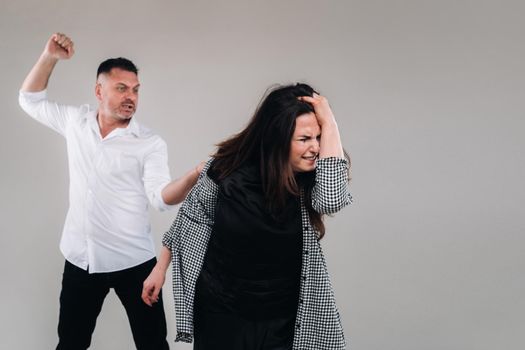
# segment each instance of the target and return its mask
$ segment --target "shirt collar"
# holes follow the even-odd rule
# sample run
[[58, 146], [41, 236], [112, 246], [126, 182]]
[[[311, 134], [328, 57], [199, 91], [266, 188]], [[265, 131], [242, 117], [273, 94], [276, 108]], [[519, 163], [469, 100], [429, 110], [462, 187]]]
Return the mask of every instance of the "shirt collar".
[[139, 123], [137, 122], [135, 117], [133, 117], [128, 125], [126, 129], [128, 129], [130, 133], [131, 133], [137, 137], [140, 137], [140, 130]]
[[[135, 117], [133, 117], [125, 128], [119, 128], [115, 129], [117, 135], [121, 135], [132, 134], [137, 137], [140, 137], [140, 126]], [[100, 128], [97, 119], [97, 111], [95, 110], [88, 114], [88, 122], [90, 126], [93, 131], [100, 135]]]

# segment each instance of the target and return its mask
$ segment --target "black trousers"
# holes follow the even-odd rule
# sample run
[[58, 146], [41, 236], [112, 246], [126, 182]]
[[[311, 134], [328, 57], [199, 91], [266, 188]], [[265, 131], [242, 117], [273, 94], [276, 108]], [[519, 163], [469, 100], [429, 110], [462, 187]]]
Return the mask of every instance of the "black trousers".
[[95, 328], [97, 318], [101, 310], [103, 302], [110, 289], [113, 288], [125, 308], [131, 328], [135, 344], [138, 350], [164, 350], [169, 348], [166, 338], [167, 334], [166, 323], [162, 299], [162, 293], [159, 294], [159, 301], [151, 307], [145, 304], [141, 298], [143, 283], [155, 265], [157, 259], [153, 259], [134, 267], [116, 272], [90, 274], [86, 271], [70, 263], [66, 260], [64, 269], [60, 299], [60, 309], [58, 329], [59, 343], [56, 350], [84, 350], [90, 346], [92, 334]]

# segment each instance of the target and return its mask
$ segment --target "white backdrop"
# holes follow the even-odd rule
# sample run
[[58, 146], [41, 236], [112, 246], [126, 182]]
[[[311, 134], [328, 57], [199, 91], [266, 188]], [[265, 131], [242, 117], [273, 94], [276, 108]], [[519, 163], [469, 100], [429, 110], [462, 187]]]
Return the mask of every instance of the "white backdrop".
[[[328, 97], [339, 123], [345, 147], [353, 160], [352, 190], [357, 203], [327, 221], [328, 231], [323, 243], [350, 349], [368, 350], [486, 350], [523, 348], [525, 323], [524, 233], [525, 171], [524, 159], [525, 31], [525, 2], [505, 0], [483, 0], [241, 1], [52, 1], [20, 0], [0, 4], [0, 65], [2, 72], [0, 94], [3, 110], [1, 134], [0, 269], [1, 276], [0, 349], [52, 349], [57, 341], [58, 300], [63, 262], [58, 243], [67, 208], [68, 177], [65, 143], [61, 137], [25, 116], [17, 104], [18, 89], [53, 31], [65, 32], [75, 40], [76, 54], [72, 60], [59, 63], [49, 83], [50, 98], [70, 104], [96, 103], [93, 92], [97, 65], [106, 57], [125, 56], [140, 66], [141, 94], [137, 118], [163, 136], [168, 143], [172, 176], [177, 177], [213, 151], [213, 145], [244, 126], [266, 88], [275, 83], [307, 81]], [[125, 313], [114, 293], [109, 293], [93, 337], [93, 349], [132, 349], [133, 345]], [[156, 243], [175, 217], [174, 212], [152, 214]], [[170, 279], [164, 291], [170, 339], [176, 335]], [[173, 349], [192, 349], [187, 345], [170, 343]]]

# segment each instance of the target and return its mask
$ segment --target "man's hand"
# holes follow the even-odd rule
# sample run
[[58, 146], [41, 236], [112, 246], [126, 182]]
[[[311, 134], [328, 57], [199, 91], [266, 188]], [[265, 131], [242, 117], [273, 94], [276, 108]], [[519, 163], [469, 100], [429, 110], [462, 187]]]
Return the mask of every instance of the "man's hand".
[[179, 204], [184, 200], [191, 189], [196, 183], [200, 174], [205, 166], [207, 162], [203, 161], [196, 166], [182, 177], [178, 179], [172, 181], [165, 186], [161, 193], [164, 203], [171, 205]]
[[69, 37], [64, 34], [60, 33], [54, 33], [50, 38], [47, 43], [44, 52], [44, 54], [56, 59], [67, 59], [71, 58], [74, 54], [74, 43]]
[[26, 92], [38, 92], [46, 89], [51, 74], [58, 60], [63, 59], [68, 59], [72, 57], [74, 53], [74, 45], [72, 40], [64, 34], [58, 33], [54, 33], [47, 42], [43, 52], [25, 79], [20, 90]]
[[164, 283], [165, 279], [165, 272], [164, 272], [156, 267], [152, 271], [143, 284], [142, 299], [147, 305], [151, 307], [155, 303], [158, 301], [159, 294]]

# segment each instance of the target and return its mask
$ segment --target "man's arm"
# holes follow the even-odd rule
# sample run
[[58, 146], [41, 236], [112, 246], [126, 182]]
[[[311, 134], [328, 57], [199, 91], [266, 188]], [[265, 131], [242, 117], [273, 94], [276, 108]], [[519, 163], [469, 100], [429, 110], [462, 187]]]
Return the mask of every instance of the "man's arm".
[[52, 102], [47, 99], [47, 85], [51, 74], [55, 66], [59, 59], [69, 59], [74, 54], [73, 43], [66, 35], [56, 33], [51, 36], [47, 42], [44, 50], [39, 58], [23, 82], [19, 95], [19, 104], [24, 111], [33, 118], [62, 135], [65, 136], [68, 123], [72, 116], [78, 115], [78, 108], [76, 107], [62, 105]]
[[58, 33], [54, 33], [47, 42], [44, 50], [39, 58], [23, 82], [21, 89], [22, 92], [38, 92], [46, 89], [51, 74], [55, 66], [59, 59], [68, 59], [72, 57], [74, 53], [74, 49], [72, 40], [64, 34]]
[[171, 182], [165, 186], [161, 193], [163, 201], [168, 205], [172, 205], [181, 203], [185, 198], [191, 189], [197, 181], [198, 177], [204, 166], [206, 162], [202, 162], [182, 177]]
[[[154, 303], [158, 302], [158, 297], [165, 280], [166, 271], [171, 261], [171, 250], [164, 245], [163, 245], [157, 262], [150, 274], [143, 283], [142, 300], [149, 306], [153, 306]], [[199, 175], [206, 163], [202, 161], [200, 164], [180, 178], [171, 182], [165, 186], [161, 193], [163, 201], [167, 204], [170, 205], [178, 204], [184, 200], [191, 189], [197, 181]]]
[[159, 137], [152, 151], [147, 154], [144, 161], [144, 172], [143, 177], [145, 190], [148, 198], [153, 208], [160, 211], [168, 210], [173, 205], [181, 203], [197, 181], [199, 174], [203, 167], [204, 162], [200, 164], [180, 178], [172, 181], [170, 177], [168, 165], [167, 144]]
[[[204, 247], [210, 234], [213, 223], [213, 216], [218, 190], [218, 186], [212, 181], [202, 181], [206, 178], [201, 177], [198, 182], [190, 191], [170, 228], [163, 236], [161, 252], [157, 263], [148, 277], [144, 282], [142, 296], [143, 301], [150, 306], [157, 301], [160, 290], [165, 280], [165, 275], [170, 262], [172, 261], [172, 252], [182, 252], [177, 248], [181, 243], [189, 238], [192, 240], [192, 247]], [[208, 170], [212, 160], [211, 159], [198, 165], [196, 170], [200, 173]], [[173, 274], [175, 278], [181, 278], [181, 266], [175, 258], [173, 269], [180, 272]], [[206, 193], [205, 200], [199, 195], [202, 191]], [[175, 295], [176, 299], [182, 295]], [[183, 312], [181, 309], [176, 312]], [[187, 251], [186, 254], [191, 253]]]

